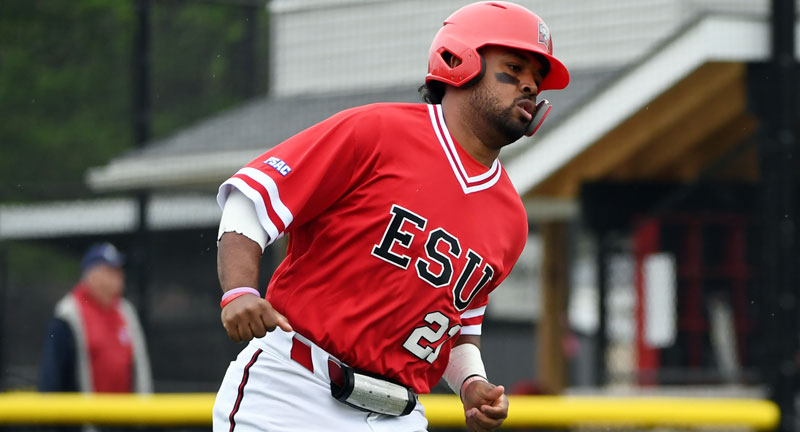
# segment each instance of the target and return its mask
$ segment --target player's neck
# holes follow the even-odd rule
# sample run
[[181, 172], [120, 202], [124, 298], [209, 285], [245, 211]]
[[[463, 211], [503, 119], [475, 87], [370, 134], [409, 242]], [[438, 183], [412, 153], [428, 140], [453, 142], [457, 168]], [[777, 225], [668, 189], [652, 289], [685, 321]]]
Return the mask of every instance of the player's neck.
[[449, 101], [446, 94], [442, 103], [442, 107], [447, 127], [451, 135], [460, 146], [472, 157], [477, 161], [488, 168], [490, 168], [499, 155], [502, 144], [498, 145], [493, 145], [493, 140], [487, 137], [483, 137], [481, 131], [476, 128], [475, 122], [469, 120], [462, 110], [458, 109], [460, 105], [454, 101]]

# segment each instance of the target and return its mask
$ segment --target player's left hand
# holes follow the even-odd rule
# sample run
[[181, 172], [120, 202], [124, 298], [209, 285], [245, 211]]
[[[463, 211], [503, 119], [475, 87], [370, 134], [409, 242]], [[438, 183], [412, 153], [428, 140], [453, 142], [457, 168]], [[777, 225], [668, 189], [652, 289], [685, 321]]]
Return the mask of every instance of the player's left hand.
[[462, 395], [467, 429], [473, 432], [481, 432], [492, 431], [500, 427], [508, 414], [508, 399], [504, 392], [504, 386], [496, 386], [488, 382], [481, 380], [477, 380], [468, 384], [464, 390]]

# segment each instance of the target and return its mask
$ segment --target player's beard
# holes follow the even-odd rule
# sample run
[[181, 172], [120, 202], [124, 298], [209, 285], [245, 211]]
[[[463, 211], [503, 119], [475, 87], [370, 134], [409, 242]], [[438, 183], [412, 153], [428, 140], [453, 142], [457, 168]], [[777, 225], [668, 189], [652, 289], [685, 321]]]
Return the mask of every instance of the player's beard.
[[507, 140], [506, 144], [514, 142], [523, 136], [526, 131], [528, 124], [515, 117], [514, 112], [516, 105], [519, 100], [515, 100], [510, 106], [504, 107], [495, 94], [493, 94], [489, 88], [481, 82], [470, 95], [470, 101], [471, 105], [477, 114], [481, 115], [487, 126], [493, 128]]

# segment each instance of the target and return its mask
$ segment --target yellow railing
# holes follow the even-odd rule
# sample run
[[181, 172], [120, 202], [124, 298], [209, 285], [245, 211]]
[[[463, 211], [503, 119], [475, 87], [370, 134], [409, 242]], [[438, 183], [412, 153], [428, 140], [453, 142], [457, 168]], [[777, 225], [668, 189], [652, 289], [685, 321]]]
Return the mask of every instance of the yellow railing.
[[[777, 406], [770, 401], [755, 399], [740, 399], [653, 397], [538, 396], [510, 396], [509, 417], [503, 425], [508, 428], [532, 427], [606, 426], [611, 427], [699, 427], [743, 427], [761, 430], [773, 429], [781, 417]], [[89, 423], [111, 425], [185, 426], [210, 426], [214, 394], [195, 393], [139, 395], [98, 394], [98, 395], [10, 392], [0, 394], [0, 425], [67, 424]], [[426, 408], [426, 413], [431, 427], [456, 427], [464, 425], [462, 407], [457, 397], [449, 395], [424, 395], [419, 397]]]

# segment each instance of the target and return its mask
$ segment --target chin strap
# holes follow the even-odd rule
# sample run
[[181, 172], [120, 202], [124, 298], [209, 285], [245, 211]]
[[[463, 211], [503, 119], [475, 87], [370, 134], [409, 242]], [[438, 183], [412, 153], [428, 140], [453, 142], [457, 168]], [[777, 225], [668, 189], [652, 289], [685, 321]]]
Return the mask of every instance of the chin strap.
[[525, 134], [527, 136], [532, 136], [539, 128], [549, 113], [552, 107], [548, 100], [544, 99], [537, 103], [534, 111], [532, 119], [527, 128]]

